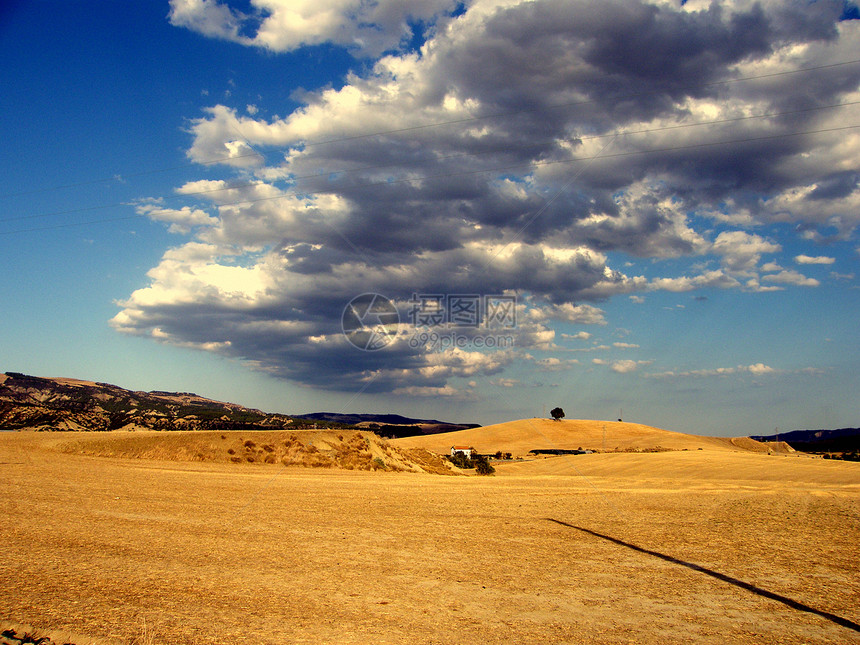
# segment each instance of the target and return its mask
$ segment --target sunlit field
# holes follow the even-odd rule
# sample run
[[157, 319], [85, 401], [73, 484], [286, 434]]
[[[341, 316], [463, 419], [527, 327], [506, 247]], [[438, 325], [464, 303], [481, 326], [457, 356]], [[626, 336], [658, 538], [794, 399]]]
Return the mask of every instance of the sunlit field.
[[496, 464], [495, 477], [355, 471], [266, 464], [89, 456], [61, 451], [65, 444], [104, 440], [96, 435], [5, 433], [0, 434], [2, 528], [0, 572], [4, 593], [0, 620], [84, 636], [91, 642], [148, 643], [727, 643], [845, 643], [860, 640], [860, 551], [860, 465], [801, 457], [714, 450], [580, 455]]

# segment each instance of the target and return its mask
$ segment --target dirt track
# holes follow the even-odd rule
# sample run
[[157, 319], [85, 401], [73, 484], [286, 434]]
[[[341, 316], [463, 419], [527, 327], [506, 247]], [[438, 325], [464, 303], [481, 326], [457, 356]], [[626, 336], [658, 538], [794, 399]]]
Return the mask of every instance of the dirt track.
[[[44, 449], [56, 437], [0, 433], [0, 462], [4, 482], [0, 492], [0, 581], [4, 589], [0, 619], [124, 642], [190, 643], [837, 643], [860, 642], [860, 550], [860, 468], [857, 464], [827, 463], [828, 480], [818, 484], [807, 475], [794, 481], [764, 477], [777, 459], [788, 473], [801, 458], [749, 455], [763, 464], [738, 480], [737, 465], [716, 463], [731, 453], [665, 453], [657, 455], [588, 455], [553, 474], [528, 474], [525, 464], [491, 478], [445, 477], [419, 474], [324, 471], [273, 465], [165, 462], [77, 456]], [[637, 482], [630, 459], [639, 459], [643, 485]], [[700, 458], [702, 476], [688, 462]], [[613, 477], [612, 460], [624, 474]]]

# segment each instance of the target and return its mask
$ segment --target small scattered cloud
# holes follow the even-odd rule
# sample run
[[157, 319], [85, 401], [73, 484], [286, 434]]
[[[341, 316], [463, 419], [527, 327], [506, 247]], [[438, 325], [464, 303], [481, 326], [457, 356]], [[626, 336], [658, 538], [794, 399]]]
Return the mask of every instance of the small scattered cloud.
[[794, 257], [794, 261], [798, 264], [807, 265], [830, 265], [835, 263], [835, 258], [826, 256], [809, 256], [800, 254]]
[[776, 283], [774, 284], [810, 287], [816, 287], [820, 285], [820, 281], [816, 279], [807, 277], [793, 270], [784, 270], [778, 273], [766, 275], [761, 278], [762, 282]]
[[630, 373], [635, 371], [641, 366], [650, 364], [654, 361], [646, 360], [638, 360], [640, 361], [625, 359], [612, 361], [596, 358], [591, 361], [594, 365], [608, 366], [614, 372], [622, 374]]
[[583, 331], [581, 331], [574, 334], [562, 333], [560, 334], [561, 338], [571, 340], [587, 340], [591, 338], [593, 334]]
[[748, 365], [740, 365], [733, 367], [726, 367], [706, 369], [676, 371], [672, 370], [658, 373], [645, 374], [646, 377], [662, 379], [727, 377], [734, 375], [751, 375], [755, 377], [766, 376], [775, 376], [787, 374], [806, 374], [815, 375], [824, 372], [820, 368], [810, 367], [801, 368], [796, 370], [785, 370], [777, 369], [760, 362]]
[[178, 209], [170, 208], [165, 208], [160, 200], [144, 200], [135, 206], [137, 213], [145, 216], [152, 220], [170, 224], [168, 231], [175, 234], [189, 234], [194, 227], [209, 227], [214, 226], [220, 221], [205, 211], [186, 206]]
[[832, 279], [840, 281], [850, 281], [855, 279], [855, 273], [846, 273], [844, 274], [836, 272], [830, 272], [829, 276]]
[[541, 371], [550, 372], [554, 372], [568, 369], [580, 363], [577, 359], [566, 359], [564, 360], [553, 357], [548, 358], [537, 359], [533, 362]]
[[449, 385], [440, 387], [424, 386], [410, 386], [393, 390], [392, 394], [420, 397], [464, 398], [470, 395]]
[[564, 303], [559, 305], [550, 305], [542, 307], [533, 307], [526, 310], [526, 315], [532, 320], [540, 322], [554, 320], [571, 323], [590, 325], [606, 325], [605, 312], [596, 306], [585, 304]]
[[454, 0], [424, 0], [417, 2], [398, 0], [378, 0], [372, 3], [359, 0], [340, 0], [336, 2], [318, 2], [311, 0], [250, 0], [248, 12], [239, 11], [218, 0], [170, 0], [169, 21], [175, 26], [184, 27], [205, 36], [234, 42], [275, 52], [289, 52], [308, 45], [317, 45], [328, 42], [343, 46], [361, 55], [377, 55], [408, 41], [413, 34], [412, 25], [422, 23], [431, 25], [441, 16], [456, 9]]
[[712, 252], [722, 257], [722, 262], [726, 270], [734, 274], [746, 275], [755, 269], [762, 255], [775, 253], [781, 250], [781, 246], [758, 235], [736, 230], [737, 231], [725, 231], [719, 234], [711, 247]]
[[712, 270], [696, 276], [684, 276], [672, 278], [656, 278], [649, 283], [649, 288], [653, 290], [660, 290], [672, 292], [685, 292], [697, 289], [707, 288], [728, 289], [740, 287], [739, 281], [722, 270]]

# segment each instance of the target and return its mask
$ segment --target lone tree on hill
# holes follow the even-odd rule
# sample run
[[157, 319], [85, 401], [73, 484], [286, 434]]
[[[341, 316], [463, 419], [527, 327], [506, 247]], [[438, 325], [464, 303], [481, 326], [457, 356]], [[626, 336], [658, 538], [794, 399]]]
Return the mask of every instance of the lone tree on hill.
[[558, 407], [552, 409], [550, 413], [554, 420], [559, 420], [565, 417], [565, 414], [562, 408]]

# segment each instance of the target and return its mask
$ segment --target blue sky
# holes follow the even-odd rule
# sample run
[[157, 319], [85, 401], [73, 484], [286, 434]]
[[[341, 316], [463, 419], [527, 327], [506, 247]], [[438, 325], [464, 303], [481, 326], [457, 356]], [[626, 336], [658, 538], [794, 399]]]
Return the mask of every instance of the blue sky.
[[[378, 3], [178, 0], [172, 3], [17, 2], [0, 10], [0, 122], [0, 252], [6, 278], [0, 288], [0, 370], [112, 382], [127, 388], [183, 390], [277, 412], [386, 412], [482, 424], [541, 415], [560, 405], [569, 417], [630, 420], [684, 432], [730, 436], [857, 424], [860, 221], [860, 22], [852, 3], [634, 2], [382, 0]], [[353, 297], [380, 293], [397, 310], [401, 324], [378, 328], [381, 348], [363, 352], [342, 330], [343, 313]], [[515, 304], [515, 321], [447, 319], [419, 328], [409, 300], [430, 308], [432, 295], [448, 308], [498, 299]], [[379, 322], [371, 309], [361, 324]]]

